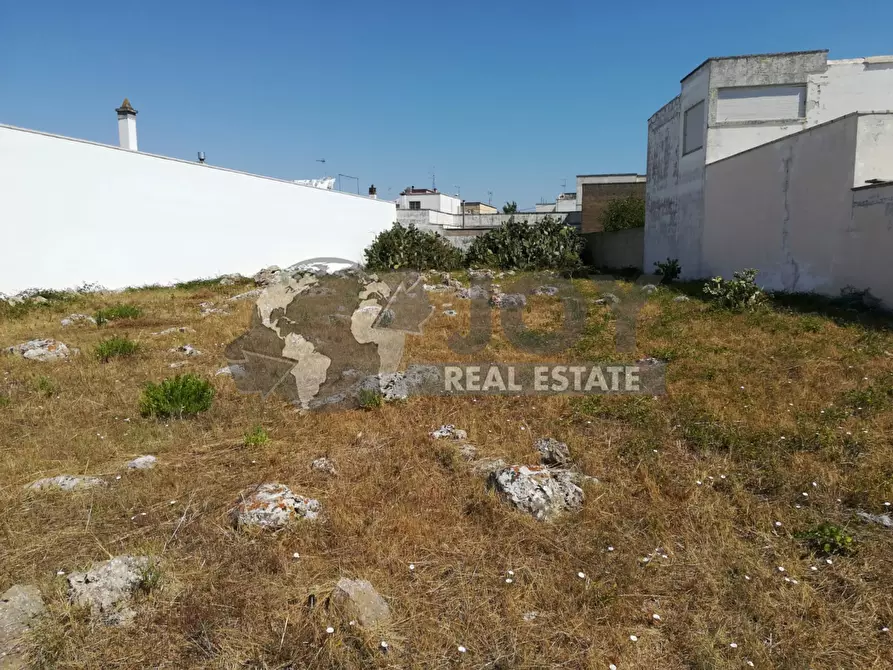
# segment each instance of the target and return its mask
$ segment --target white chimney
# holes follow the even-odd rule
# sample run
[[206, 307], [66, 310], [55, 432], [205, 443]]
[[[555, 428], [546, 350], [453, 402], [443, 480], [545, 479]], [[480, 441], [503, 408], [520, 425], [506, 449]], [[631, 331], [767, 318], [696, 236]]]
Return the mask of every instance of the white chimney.
[[137, 112], [131, 105], [126, 97], [121, 106], [116, 109], [118, 117], [119, 147], [134, 151], [138, 151], [136, 121], [136, 116]]

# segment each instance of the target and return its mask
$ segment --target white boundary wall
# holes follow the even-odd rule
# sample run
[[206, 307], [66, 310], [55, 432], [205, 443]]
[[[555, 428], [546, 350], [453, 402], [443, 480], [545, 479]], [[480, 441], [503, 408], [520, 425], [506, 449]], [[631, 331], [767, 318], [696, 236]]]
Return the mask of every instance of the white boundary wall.
[[0, 125], [0, 291], [11, 294], [29, 287], [64, 288], [95, 281], [110, 289], [154, 283], [166, 283], [237, 272], [248, 275], [273, 264], [284, 267], [314, 257], [337, 257], [363, 262], [363, 252], [377, 233], [390, 227], [397, 217], [394, 203], [310, 187], [275, 179], [68, 138]]

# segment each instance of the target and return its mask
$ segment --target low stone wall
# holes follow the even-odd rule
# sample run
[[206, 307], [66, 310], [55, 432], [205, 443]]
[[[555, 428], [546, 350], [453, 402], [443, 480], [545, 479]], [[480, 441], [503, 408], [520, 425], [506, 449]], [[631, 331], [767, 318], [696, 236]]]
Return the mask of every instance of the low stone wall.
[[625, 230], [610, 232], [587, 233], [583, 235], [586, 241], [583, 257], [586, 264], [604, 268], [618, 269], [632, 267], [644, 271], [644, 228], [634, 228]]

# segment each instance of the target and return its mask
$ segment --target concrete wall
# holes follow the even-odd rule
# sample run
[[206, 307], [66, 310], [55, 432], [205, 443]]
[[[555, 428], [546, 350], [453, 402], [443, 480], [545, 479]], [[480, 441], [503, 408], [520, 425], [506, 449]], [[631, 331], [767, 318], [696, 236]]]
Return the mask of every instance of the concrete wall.
[[855, 173], [853, 186], [861, 186], [871, 179], [880, 179], [886, 181], [893, 181], [893, 114], [860, 114], [858, 128]]
[[644, 255], [644, 227], [618, 231], [589, 233], [583, 234], [587, 244], [584, 253], [584, 262], [601, 268], [618, 269], [634, 267], [642, 271]]
[[602, 218], [608, 203], [614, 199], [635, 196], [645, 199], [646, 186], [645, 180], [629, 182], [584, 183], [581, 187], [580, 199], [582, 203], [581, 220], [581, 229], [583, 233], [601, 232], [603, 228]]
[[409, 210], [397, 209], [396, 214], [396, 220], [405, 225], [413, 225], [417, 227], [436, 226], [455, 229], [492, 228], [498, 227], [513, 218], [517, 221], [528, 223], [536, 223], [548, 218], [564, 222], [568, 225], [579, 225], [580, 213], [575, 211], [563, 213], [533, 213], [497, 214], [454, 214], [430, 210]]
[[395, 220], [395, 204], [199, 164], [124, 150], [119, 148], [8, 127], [0, 125], [0, 228], [5, 243], [0, 254], [0, 291], [11, 293], [30, 287], [68, 288], [86, 281], [98, 282], [110, 288], [197, 278], [235, 272], [250, 274], [273, 263], [283, 267], [308, 258], [330, 256], [362, 261], [364, 248]]
[[809, 125], [819, 124], [855, 111], [886, 111], [893, 110], [893, 57], [887, 57], [889, 62], [872, 62], [876, 59], [830, 60], [825, 71], [812, 74], [808, 77], [807, 105], [807, 119]]
[[734, 271], [749, 267], [759, 269], [758, 283], [773, 290], [817, 292], [835, 296], [847, 285], [860, 289], [870, 288], [875, 295], [893, 307], [893, 274], [890, 270], [890, 259], [893, 255], [893, 186], [853, 190], [860, 142], [878, 127], [878, 115], [852, 114], [707, 166], [706, 221], [703, 238], [704, 274], [730, 277]]

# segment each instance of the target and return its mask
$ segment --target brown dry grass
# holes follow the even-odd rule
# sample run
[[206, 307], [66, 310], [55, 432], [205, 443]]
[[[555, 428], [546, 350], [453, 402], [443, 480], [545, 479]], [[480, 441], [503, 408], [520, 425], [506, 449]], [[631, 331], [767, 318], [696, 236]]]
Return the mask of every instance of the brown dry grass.
[[[752, 314], [719, 313], [701, 302], [675, 303], [665, 289], [650, 299], [639, 322], [637, 354], [670, 358], [668, 394], [660, 398], [468, 397], [417, 399], [375, 410], [301, 415], [282, 402], [241, 395], [229, 378], [212, 376], [225, 362], [222, 349], [248, 325], [251, 303], [240, 303], [230, 316], [199, 317], [199, 302], [221, 298], [219, 290], [151, 289], [120, 297], [98, 296], [0, 321], [0, 345], [56, 336], [83, 353], [69, 362], [49, 365], [3, 357], [0, 391], [10, 399], [0, 410], [0, 592], [13, 583], [37, 583], [50, 607], [32, 640], [35, 665], [42, 668], [361, 668], [376, 667], [559, 668], [742, 668], [749, 659], [758, 668], [893, 668], [891, 638], [881, 630], [893, 622], [893, 594], [888, 590], [892, 531], [855, 522], [854, 509], [880, 512], [893, 496], [893, 411], [842, 413], [846, 391], [891, 383], [893, 339], [884, 328], [770, 309]], [[501, 504], [448, 448], [432, 443], [426, 433], [446, 422], [465, 428], [481, 455], [532, 463], [534, 438], [549, 435], [568, 442], [581, 468], [601, 481], [587, 484], [583, 513], [549, 524], [538, 523]], [[134, 626], [100, 629], [66, 603], [62, 571], [70, 572], [120, 553], [149, 553], [159, 558], [161, 586], [141, 597]], [[225, 514], [244, 486], [276, 480], [323, 502], [325, 519], [276, 534], [235, 532]], [[390, 602], [396, 618], [391, 630], [362, 634], [307, 605], [308, 595], [322, 596], [341, 575], [369, 579]], [[217, 394], [212, 410], [191, 420], [162, 422], [138, 417], [140, 385], [186, 370], [212, 378]], [[452, 302], [460, 317], [437, 316], [407, 348], [406, 361], [458, 360], [445, 346], [447, 334], [468, 324], [468, 304], [448, 294], [433, 296], [432, 303]], [[793, 535], [826, 520], [848, 528], [859, 544], [857, 553], [827, 562], [811, 555]], [[107, 489], [70, 494], [32, 494], [22, 486], [41, 476], [80, 472], [109, 478]], [[605, 308], [594, 308], [576, 355], [588, 360], [614, 359], [612, 322]], [[119, 300], [139, 305], [145, 316], [98, 328], [58, 326], [69, 311], [93, 311]], [[138, 356], [102, 364], [88, 354], [101, 336], [124, 333], [142, 345]], [[482, 360], [529, 361], [497, 335]], [[186, 341], [205, 353], [180, 370], [168, 369], [178, 357], [167, 350]], [[145, 453], [157, 454], [160, 466], [149, 472], [123, 472], [123, 462]], [[324, 454], [335, 460], [340, 474], [332, 479], [310, 471], [309, 461]], [[256, 424], [272, 436], [266, 445], [246, 448], [243, 437]], [[155, 338], [149, 333], [174, 325], [191, 325], [197, 333]], [[532, 322], [549, 323], [547, 300], [526, 310]]]

